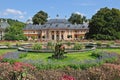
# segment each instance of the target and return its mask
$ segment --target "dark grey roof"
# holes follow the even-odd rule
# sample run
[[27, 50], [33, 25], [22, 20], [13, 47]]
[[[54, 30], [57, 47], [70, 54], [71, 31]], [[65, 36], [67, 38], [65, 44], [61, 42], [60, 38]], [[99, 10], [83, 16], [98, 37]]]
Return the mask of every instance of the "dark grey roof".
[[0, 22], [0, 28], [5, 29], [8, 27], [10, 27], [10, 26], [6, 21], [4, 22]]
[[41, 26], [39, 25], [27, 24], [24, 28], [23, 30], [37, 30], [41, 29]]
[[72, 24], [65, 19], [49, 19], [51, 20], [47, 20], [49, 21], [47, 22], [43, 25], [34, 25], [30, 24], [25, 27], [24, 30], [35, 30], [42, 29], [40, 30], [45, 29], [88, 29], [88, 23], [80, 24], [74, 24], [76, 25]]
[[69, 24], [71, 22], [69, 22], [65, 19], [49, 19], [51, 20], [47, 20], [49, 21], [45, 23], [47, 24], [60, 23]]

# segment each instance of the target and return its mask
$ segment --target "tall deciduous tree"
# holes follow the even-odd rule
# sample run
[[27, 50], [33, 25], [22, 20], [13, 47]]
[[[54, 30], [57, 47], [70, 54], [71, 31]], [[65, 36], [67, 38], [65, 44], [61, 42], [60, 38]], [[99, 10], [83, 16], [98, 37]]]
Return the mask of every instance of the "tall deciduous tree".
[[24, 35], [21, 27], [11, 26], [12, 27], [8, 27], [6, 30], [6, 32], [4, 38], [6, 40], [26, 40], [27, 39]]
[[82, 24], [84, 19], [85, 21], [86, 19], [85, 15], [83, 18], [80, 14], [74, 13], [72, 13], [69, 19], [67, 20], [73, 24]]
[[109, 40], [120, 39], [120, 11], [119, 9], [115, 9], [115, 8], [110, 9], [106, 7], [105, 8], [101, 8], [95, 15], [94, 14], [90, 22], [89, 27], [89, 31], [86, 35], [87, 40], [88, 39], [92, 39], [105, 40]]
[[33, 24], [43, 24], [47, 21], [48, 15], [47, 13], [43, 11], [39, 11], [38, 13], [33, 16], [32, 21], [33, 19]]

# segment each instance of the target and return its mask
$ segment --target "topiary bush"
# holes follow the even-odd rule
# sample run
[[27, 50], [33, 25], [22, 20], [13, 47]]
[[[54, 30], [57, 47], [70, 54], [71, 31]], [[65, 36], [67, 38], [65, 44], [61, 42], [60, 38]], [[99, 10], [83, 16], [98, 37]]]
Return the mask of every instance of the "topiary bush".
[[83, 44], [75, 43], [73, 49], [76, 50], [80, 50], [84, 48]]
[[39, 43], [37, 43], [33, 45], [32, 48], [34, 50], [41, 50], [42, 49], [42, 45]]
[[55, 50], [55, 51], [53, 55], [51, 55], [53, 56], [48, 58], [50, 58], [61, 59], [67, 57], [63, 55], [65, 54], [65, 48], [63, 44], [58, 43], [57, 45], [56, 43]]
[[23, 58], [27, 57], [27, 54], [25, 53], [21, 53], [20, 55], [19, 53], [19, 58]]
[[49, 42], [47, 44], [47, 48], [53, 50], [54, 50], [55, 45], [53, 44], [55, 43]]
[[102, 57], [102, 54], [104, 53], [100, 52], [93, 51], [91, 55], [92, 56], [96, 57], [97, 58]]

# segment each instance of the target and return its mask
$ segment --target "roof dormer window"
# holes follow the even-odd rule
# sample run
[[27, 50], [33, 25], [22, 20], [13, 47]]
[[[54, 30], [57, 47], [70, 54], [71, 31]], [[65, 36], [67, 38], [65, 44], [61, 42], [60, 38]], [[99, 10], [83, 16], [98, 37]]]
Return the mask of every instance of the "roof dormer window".
[[85, 26], [82, 26], [82, 28], [85, 28]]
[[58, 24], [55, 26], [58, 27]]
[[66, 26], [69, 27], [70, 27], [70, 25]]

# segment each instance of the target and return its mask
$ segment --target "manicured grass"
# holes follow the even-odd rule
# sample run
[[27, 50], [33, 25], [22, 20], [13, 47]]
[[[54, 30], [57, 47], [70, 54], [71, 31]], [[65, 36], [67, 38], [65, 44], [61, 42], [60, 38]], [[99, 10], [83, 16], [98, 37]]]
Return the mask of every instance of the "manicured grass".
[[8, 52], [13, 52], [18, 50], [15, 49], [0, 49], [0, 55], [2, 55]]
[[71, 53], [66, 54], [64, 55], [68, 57], [60, 60], [54, 59], [48, 59], [48, 57], [49, 57], [53, 54], [51, 53], [29, 53], [28, 51], [27, 55], [28, 56], [21, 59], [19, 59], [20, 61], [25, 60], [40, 60], [44, 63], [47, 64], [48, 62], [49, 61], [57, 63], [57, 62], [60, 63], [58, 62], [62, 63], [60, 62], [68, 64], [70, 63], [68, 62], [72, 63], [70, 62], [81, 61], [88, 60], [92, 60], [97, 59], [95, 57], [91, 56], [92, 52], [95, 51], [96, 52], [101, 51], [114, 52], [120, 54], [120, 49], [95, 49], [97, 50], [83, 52], [79, 52], [75, 53], [77, 52]]
[[54, 59], [48, 59], [48, 57], [52, 56], [52, 53], [27, 53], [27, 57], [23, 58], [24, 59], [38, 60], [39, 59], [46, 61], [45, 62], [49, 60], [52, 60], [57, 61], [55, 60], [59, 61], [63, 61], [74, 60], [82, 60], [89, 59], [93, 60], [94, 58], [90, 56], [92, 52], [93, 51], [89, 51], [85, 52], [73, 53], [70, 53], [64, 55], [68, 57], [60, 60]]

